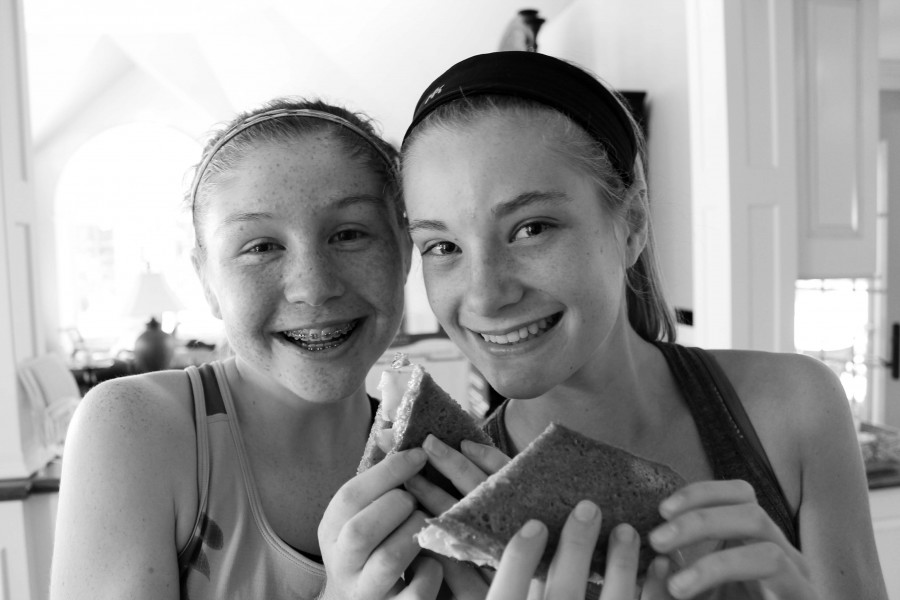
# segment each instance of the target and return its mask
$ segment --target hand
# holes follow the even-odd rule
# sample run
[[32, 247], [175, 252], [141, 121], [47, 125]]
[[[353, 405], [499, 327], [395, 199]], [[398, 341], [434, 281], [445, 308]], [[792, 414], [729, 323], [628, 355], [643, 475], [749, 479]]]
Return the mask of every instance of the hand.
[[[439, 589], [442, 575], [440, 565], [432, 559], [415, 560], [420, 550], [412, 535], [424, 526], [424, 513], [415, 510], [416, 500], [407, 492], [398, 488], [424, 466], [427, 457], [420, 448], [394, 454], [344, 484], [329, 503], [318, 529], [318, 537], [327, 576], [325, 589], [320, 598], [435, 598]], [[407, 581], [401, 584], [401, 576], [411, 567]]]
[[[510, 459], [498, 449], [466, 440], [461, 445], [462, 452], [458, 452], [434, 436], [429, 433], [422, 447], [427, 453], [429, 462], [442, 474], [450, 480], [462, 495], [466, 495], [491, 475], [508, 463]], [[438, 486], [433, 485], [421, 476], [415, 476], [407, 482], [406, 489], [433, 515], [439, 515], [458, 501]]]
[[[487, 595], [487, 600], [564, 599], [583, 600], [586, 594], [591, 558], [601, 527], [601, 515], [595, 504], [583, 500], [571, 513], [564, 527], [545, 582], [532, 579], [547, 542], [547, 528], [537, 520], [528, 521], [506, 546], [498, 569]], [[614, 529], [609, 541], [607, 565], [600, 600], [632, 600], [638, 596], [637, 569], [640, 545], [637, 534], [631, 526], [623, 523]], [[668, 568], [666, 558], [658, 558], [649, 570], [640, 598], [644, 600], [665, 600], [671, 598], [666, 592], [664, 583]]]
[[676, 599], [691, 598], [724, 585], [755, 582], [751, 596], [767, 599], [813, 600], [817, 597], [810, 580], [810, 571], [802, 554], [788, 542], [783, 533], [757, 502], [753, 488], [746, 481], [706, 481], [689, 484], [665, 500], [660, 507], [661, 514], [668, 522], [652, 531], [649, 538], [652, 546], [659, 554], [670, 554], [697, 543], [707, 541], [720, 542], [716, 550], [688, 563], [668, 581], [668, 590]]

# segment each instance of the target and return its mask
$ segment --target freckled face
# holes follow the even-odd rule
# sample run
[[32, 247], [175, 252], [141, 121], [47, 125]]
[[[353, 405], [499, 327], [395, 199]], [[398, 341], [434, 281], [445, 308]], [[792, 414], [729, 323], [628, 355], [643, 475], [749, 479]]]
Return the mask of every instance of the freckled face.
[[473, 124], [452, 130], [431, 129], [416, 141], [404, 166], [404, 190], [413, 241], [423, 256], [423, 270], [429, 301], [443, 328], [498, 391], [507, 397], [528, 398], [541, 395], [559, 384], [590, 376], [602, 359], [604, 345], [616, 328], [627, 327], [623, 258], [627, 233], [617, 231], [589, 177], [568, 167], [563, 158], [545, 145], [555, 135], [548, 124], [523, 117], [486, 117]]
[[207, 249], [205, 260], [198, 268], [214, 313], [223, 320], [227, 336], [240, 364], [259, 375], [268, 376], [306, 400], [321, 401], [343, 398], [361, 388], [367, 372], [395, 336], [402, 316], [407, 246], [403, 243], [381, 180], [356, 160], [351, 160], [334, 139], [322, 133], [287, 144], [271, 144], [256, 148], [212, 193], [202, 226]]

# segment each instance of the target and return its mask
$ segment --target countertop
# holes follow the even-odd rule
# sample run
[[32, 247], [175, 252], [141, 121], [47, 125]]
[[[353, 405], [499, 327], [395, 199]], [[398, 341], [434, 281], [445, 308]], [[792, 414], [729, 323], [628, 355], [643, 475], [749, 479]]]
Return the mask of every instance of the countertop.
[[0, 501], [22, 500], [33, 494], [48, 493], [55, 493], [59, 491], [61, 466], [61, 459], [56, 459], [28, 478], [0, 480]]
[[900, 466], [894, 465], [893, 466], [875, 469], [867, 468], [867, 474], [868, 486], [870, 490], [896, 486], [900, 486]]

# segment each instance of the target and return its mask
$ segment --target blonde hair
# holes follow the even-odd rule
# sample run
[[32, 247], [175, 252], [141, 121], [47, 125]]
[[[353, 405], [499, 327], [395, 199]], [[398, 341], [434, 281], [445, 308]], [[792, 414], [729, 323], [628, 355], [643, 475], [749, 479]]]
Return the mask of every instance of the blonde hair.
[[[248, 154], [261, 145], [269, 143], [285, 143], [322, 131], [327, 131], [338, 140], [351, 158], [358, 159], [383, 179], [385, 198], [391, 203], [399, 226], [403, 229], [405, 221], [400, 191], [397, 150], [380, 136], [371, 120], [365, 115], [317, 100], [277, 98], [253, 110], [242, 113], [212, 135], [205, 146], [200, 161], [194, 168], [191, 188], [185, 192], [185, 200], [192, 213], [197, 251], [203, 256], [204, 248], [200, 225], [211, 193], [217, 185], [221, 185]], [[276, 118], [258, 119], [266, 113], [276, 113]], [[290, 114], [290, 111], [307, 111], [306, 114]], [[323, 115], [317, 118], [315, 112]]]

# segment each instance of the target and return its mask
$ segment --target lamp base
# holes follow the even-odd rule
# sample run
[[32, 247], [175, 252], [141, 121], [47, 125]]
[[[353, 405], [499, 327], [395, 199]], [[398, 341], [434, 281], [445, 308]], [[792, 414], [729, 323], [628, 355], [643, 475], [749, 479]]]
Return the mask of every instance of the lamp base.
[[137, 338], [134, 349], [135, 367], [138, 372], [158, 371], [168, 368], [174, 355], [175, 340], [172, 336], [161, 329], [161, 325], [154, 317], [146, 325], [146, 330]]

